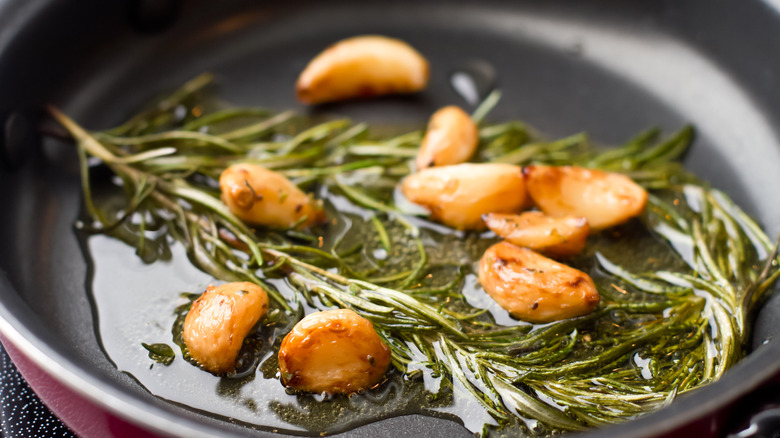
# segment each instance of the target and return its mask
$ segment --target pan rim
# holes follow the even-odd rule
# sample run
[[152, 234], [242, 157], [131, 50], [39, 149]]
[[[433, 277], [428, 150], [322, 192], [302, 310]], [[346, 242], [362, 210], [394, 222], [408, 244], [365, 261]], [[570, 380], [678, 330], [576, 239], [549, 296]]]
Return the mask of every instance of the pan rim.
[[[0, 301], [0, 333], [38, 367], [69, 389], [130, 423], [147, 426], [156, 432], [168, 435], [173, 434], [185, 436], [229, 436], [230, 432], [216, 429], [209, 425], [167, 412], [149, 408], [154, 407], [117, 386], [94, 377], [87, 370], [53, 348], [41, 337], [29, 330], [27, 325], [14, 315], [4, 301]], [[758, 387], [765, 382], [780, 369], [780, 365], [775, 365], [773, 359], [780, 358], [780, 342], [774, 341], [753, 351], [727, 372], [722, 379], [696, 391], [691, 396], [674, 403], [676, 407], [685, 406], [680, 411], [686, 411], [687, 415], [679, 416], [661, 415], [668, 410], [657, 411], [646, 416], [613, 426], [588, 432], [585, 435], [614, 436], [642, 436], [632, 429], [639, 424], [662, 423], [655, 425], [654, 433], [670, 432], [727, 406]], [[0, 1], [0, 14], [12, 17], [16, 14], [9, 6], [25, 4]], [[40, 6], [47, 4], [43, 1], [31, 2], [28, 8], [18, 7], [18, 11], [34, 14]], [[9, 286], [8, 292], [19, 295], [15, 288]], [[718, 393], [719, 397], [708, 397], [701, 392], [708, 395]], [[4, 31], [0, 36], [0, 47], [4, 35]], [[26, 17], [19, 17], [22, 23]]]

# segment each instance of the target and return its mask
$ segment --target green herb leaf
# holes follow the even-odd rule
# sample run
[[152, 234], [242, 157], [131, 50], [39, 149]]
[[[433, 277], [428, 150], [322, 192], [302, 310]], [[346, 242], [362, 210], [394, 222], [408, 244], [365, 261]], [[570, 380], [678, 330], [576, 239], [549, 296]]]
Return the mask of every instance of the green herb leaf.
[[166, 366], [170, 365], [175, 358], [175, 354], [173, 349], [167, 344], [163, 343], [156, 343], [152, 344], [142, 343], [142, 345], [148, 352], [149, 358], [153, 360]]

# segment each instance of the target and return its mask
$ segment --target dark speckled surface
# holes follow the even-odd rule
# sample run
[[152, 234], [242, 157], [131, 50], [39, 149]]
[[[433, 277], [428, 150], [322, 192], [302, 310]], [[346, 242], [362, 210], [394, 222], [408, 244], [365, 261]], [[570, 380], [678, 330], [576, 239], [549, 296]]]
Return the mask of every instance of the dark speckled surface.
[[53, 414], [42, 402], [19, 373], [1, 345], [0, 348], [0, 429], [3, 438], [73, 438], [77, 436]]

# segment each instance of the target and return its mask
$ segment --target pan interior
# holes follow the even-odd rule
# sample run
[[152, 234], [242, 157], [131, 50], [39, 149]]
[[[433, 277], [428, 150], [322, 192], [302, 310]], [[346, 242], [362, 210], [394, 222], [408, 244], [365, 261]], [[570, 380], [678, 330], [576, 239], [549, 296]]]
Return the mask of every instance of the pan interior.
[[[182, 17], [157, 34], [139, 34], [123, 20], [123, 11], [114, 11], [117, 23], [108, 40], [83, 57], [52, 91], [57, 105], [86, 127], [99, 130], [118, 123], [157, 93], [170, 89], [206, 70], [218, 76], [219, 96], [233, 104], [348, 116], [360, 122], [423, 125], [432, 111], [450, 103], [472, 108], [449, 84], [453, 73], [477, 61], [493, 67], [504, 99], [490, 116], [495, 121], [521, 119], [552, 137], [587, 131], [596, 142], [618, 144], [651, 125], [670, 132], [692, 122], [697, 128], [697, 140], [687, 158], [686, 166], [730, 195], [773, 234], [780, 228], [780, 205], [764, 202], [780, 184], [774, 164], [780, 162], [780, 150], [774, 127], [779, 118], [724, 60], [682, 35], [662, 2], [620, 6], [611, 1], [561, 8], [560, 2], [460, 4], [397, 2], [341, 2], [325, 5], [283, 5], [246, 2], [223, 8], [198, 2], [182, 7]], [[151, 395], [124, 371], [134, 372], [145, 358], [139, 344], [166, 333], [176, 290], [196, 289], [210, 280], [182, 264], [136, 285], [142, 291], [132, 297], [133, 267], [116, 271], [96, 259], [96, 272], [90, 272], [72, 227], [81, 205], [76, 157], [69, 145], [47, 140], [41, 154], [19, 172], [1, 174], [3, 187], [14, 187], [1, 195], [13, 212], [1, 233], [14, 250], [1, 256], [3, 270], [23, 301], [16, 304], [35, 332], [97, 378], [162, 411], [243, 433], [252, 426], [241, 426], [163, 402]], [[294, 80], [310, 58], [332, 42], [348, 36], [368, 33], [389, 35], [407, 40], [432, 62], [431, 86], [420, 95], [304, 108], [294, 100]], [[755, 332], [755, 345], [774, 336], [780, 303], [770, 301]], [[116, 283], [121, 293], [89, 296], [84, 291], [93, 273]], [[455, 423], [432, 419], [408, 419], [408, 428], [420, 421], [423, 427], [463, 435], [467, 432]], [[169, 295], [156, 297], [148, 290], [162, 277]], [[218, 385], [207, 382], [202, 391], [219, 391]], [[372, 428], [360, 428], [357, 435], [377, 432]], [[111, 248], [118, 255], [127, 249]]]

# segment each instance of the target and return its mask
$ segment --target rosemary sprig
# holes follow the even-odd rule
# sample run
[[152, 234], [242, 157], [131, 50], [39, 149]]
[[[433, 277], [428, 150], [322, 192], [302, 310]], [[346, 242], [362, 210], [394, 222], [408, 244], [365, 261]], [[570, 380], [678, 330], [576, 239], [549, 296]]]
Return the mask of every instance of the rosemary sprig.
[[[514, 163], [572, 164], [626, 173], [653, 191], [643, 221], [648, 231], [670, 242], [669, 254], [684, 268], [635, 272], [598, 251], [593, 257], [599, 268], [602, 305], [596, 312], [583, 317], [538, 326], [497, 324], [490, 311], [469, 304], [464, 295], [468, 276], [474, 277], [470, 263], [445, 261], [436, 256], [435, 232], [414, 225], [425, 220], [406, 217], [393, 201], [393, 187], [410, 169], [407, 163], [422, 138], [418, 131], [388, 139], [371, 138], [369, 127], [342, 119], [306, 126], [291, 112], [273, 114], [260, 108], [223, 109], [192, 119], [176, 119], [176, 107], [194, 105], [211, 79], [208, 75], [199, 77], [118, 128], [91, 134], [55, 108], [48, 109], [77, 142], [87, 214], [97, 223], [96, 231], [113, 234], [138, 247], [139, 254], [149, 252], [148, 229], [164, 230], [184, 246], [194, 264], [217, 279], [250, 281], [266, 286], [277, 308], [292, 318], [301, 318], [300, 300], [315, 308], [348, 307], [370, 320], [392, 351], [392, 365], [403, 374], [427, 373], [438, 389], [477, 401], [497, 424], [530, 429], [521, 419], [534, 419], [555, 430], [576, 430], [617, 422], [665, 406], [680, 394], [717, 379], [746, 351], [750, 317], [780, 275], [776, 247], [758, 225], [724, 194], [697, 181], [676, 163], [693, 139], [690, 126], [658, 143], [659, 130], [648, 130], [616, 149], [594, 150], [584, 133], [552, 141], [541, 139], [520, 121], [486, 126], [484, 119], [501, 95], [494, 92], [472, 116], [481, 123], [478, 159]], [[245, 161], [262, 163], [327, 196], [343, 195], [349, 211], [333, 213], [348, 227], [333, 239], [325, 238], [325, 231], [253, 230], [246, 226], [217, 199], [215, 178], [230, 164]], [[97, 157], [122, 180], [128, 201], [123, 211], [110, 215], [93, 195], [87, 156]], [[480, 240], [475, 236], [453, 243], [452, 249], [478, 258], [467, 242]], [[291, 291], [283, 292], [267, 284], [267, 278], [284, 278]], [[142, 217], [134, 239], [126, 236], [132, 216]], [[393, 263], [376, 258], [371, 249], [381, 248]], [[360, 243], [344, 248], [349, 239]]]

